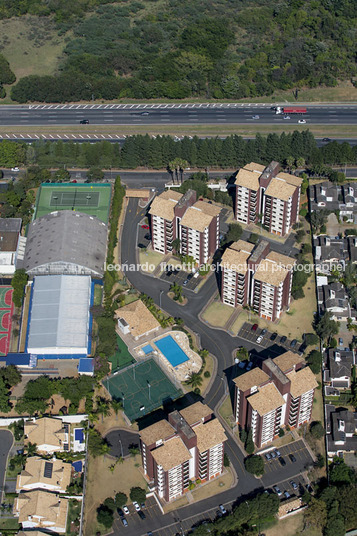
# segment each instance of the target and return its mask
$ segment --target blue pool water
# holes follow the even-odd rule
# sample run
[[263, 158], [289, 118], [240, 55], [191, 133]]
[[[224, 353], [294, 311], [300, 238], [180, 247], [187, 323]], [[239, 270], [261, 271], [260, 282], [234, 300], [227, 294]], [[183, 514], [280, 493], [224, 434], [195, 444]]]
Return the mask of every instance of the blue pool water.
[[84, 442], [84, 436], [83, 429], [75, 429], [75, 440], [76, 440], [82, 443]]
[[153, 350], [153, 349], [151, 345], [147, 345], [142, 348], [142, 349], [146, 355], [154, 351]]
[[155, 344], [172, 366], [175, 367], [188, 360], [189, 358], [181, 348], [172, 337], [169, 335], [155, 342]]

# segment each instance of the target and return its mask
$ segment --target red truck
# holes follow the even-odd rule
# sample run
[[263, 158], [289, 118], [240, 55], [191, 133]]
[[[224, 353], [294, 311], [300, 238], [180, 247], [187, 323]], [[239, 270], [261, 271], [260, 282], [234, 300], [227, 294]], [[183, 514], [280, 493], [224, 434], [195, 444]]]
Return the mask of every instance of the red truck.
[[307, 113], [307, 109], [303, 107], [283, 107], [277, 106], [275, 109], [275, 113], [278, 114], [305, 114]]

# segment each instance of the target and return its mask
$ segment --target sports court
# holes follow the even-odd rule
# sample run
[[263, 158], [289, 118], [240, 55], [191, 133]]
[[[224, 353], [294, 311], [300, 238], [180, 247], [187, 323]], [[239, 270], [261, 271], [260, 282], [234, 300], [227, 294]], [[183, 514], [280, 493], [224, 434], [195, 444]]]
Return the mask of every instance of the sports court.
[[91, 185], [85, 184], [51, 183], [49, 184], [42, 184], [38, 192], [36, 204], [35, 219], [39, 218], [51, 212], [58, 210], [71, 210], [80, 212], [95, 216], [106, 224], [108, 223], [111, 195], [111, 184], [97, 184]]
[[168, 399], [174, 400], [182, 395], [182, 391], [176, 388], [152, 358], [144, 362], [139, 363], [113, 375], [108, 380], [104, 380], [103, 383], [112, 397], [121, 400], [123, 404], [125, 413], [131, 422], [151, 412], [161, 406]]
[[13, 290], [11, 286], [0, 286], [0, 356], [6, 356], [9, 351], [10, 342], [13, 311], [14, 305], [13, 307], [12, 296]]

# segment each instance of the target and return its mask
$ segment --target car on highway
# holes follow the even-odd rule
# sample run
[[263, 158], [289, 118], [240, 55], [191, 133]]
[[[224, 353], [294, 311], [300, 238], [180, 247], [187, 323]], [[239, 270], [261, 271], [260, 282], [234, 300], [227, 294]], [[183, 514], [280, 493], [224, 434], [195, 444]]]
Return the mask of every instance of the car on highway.
[[130, 512], [127, 506], [123, 506], [122, 509], [127, 516], [128, 514], [129, 516]]
[[223, 515], [224, 515], [228, 512], [227, 511], [223, 505], [224, 504], [220, 504], [219, 507], [220, 510]]
[[286, 466], [286, 462], [284, 458], [281, 456], [278, 457], [280, 463], [282, 466]]
[[291, 480], [290, 483], [290, 484], [294, 490], [297, 490], [298, 488], [298, 486], [295, 481]]
[[89, 124], [89, 120], [87, 119], [83, 119], [82, 121], [81, 119], [79, 123], [82, 124]]
[[124, 527], [128, 527], [128, 522], [125, 517], [121, 517], [121, 520]]
[[296, 462], [296, 459], [294, 455], [293, 454], [289, 454], [289, 458], [293, 464], [294, 463]]
[[321, 140], [324, 142], [328, 142], [332, 141], [330, 138], [326, 137], [325, 137]]
[[254, 120], [256, 120], [260, 119], [260, 116], [259, 115], [255, 115], [251, 118]]
[[145, 224], [142, 224], [141, 227], [143, 229], [150, 229], [149, 225]]
[[285, 120], [290, 120], [290, 116], [287, 115], [282, 118]]
[[273, 485], [273, 490], [279, 495], [277, 496], [281, 496], [282, 495], [282, 491], [280, 489], [276, 484], [274, 487]]
[[287, 341], [287, 337], [286, 336], [282, 336], [280, 340], [280, 343], [285, 343]]
[[10, 169], [12, 170], [10, 171], [16, 172], [20, 171], [19, 167], [14, 167]]
[[148, 116], [149, 114], [149, 112], [145, 111], [143, 112], [141, 112], [140, 115], [144, 116]]
[[138, 510], [138, 514], [139, 516], [142, 520], [146, 519], [146, 516], [142, 510]]
[[256, 343], [259, 344], [262, 342], [263, 338], [263, 336], [261, 335], [259, 335], [256, 340]]
[[273, 458], [271, 458], [271, 454], [269, 453], [265, 453], [265, 457], [267, 461], [269, 461]]
[[133, 506], [134, 506], [136, 511], [139, 511], [140, 510], [140, 506], [137, 501], [133, 501]]
[[258, 324], [254, 324], [251, 329], [252, 331], [256, 331], [258, 327]]
[[270, 336], [270, 340], [272, 341], [276, 340], [277, 336], [278, 336], [277, 332], [275, 332]]
[[301, 119], [297, 122], [300, 124], [306, 124], [306, 120], [305, 119]]

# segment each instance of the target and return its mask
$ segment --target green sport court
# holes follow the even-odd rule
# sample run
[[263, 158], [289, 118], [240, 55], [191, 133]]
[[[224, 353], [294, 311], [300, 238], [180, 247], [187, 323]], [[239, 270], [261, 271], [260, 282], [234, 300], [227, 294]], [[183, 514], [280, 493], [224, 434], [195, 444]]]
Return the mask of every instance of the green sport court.
[[168, 399], [174, 400], [178, 398], [182, 395], [182, 391], [176, 388], [152, 358], [146, 361], [139, 363], [113, 375], [103, 382], [112, 398], [123, 401], [124, 411], [131, 422], [151, 412], [161, 406]]
[[86, 184], [51, 183], [47, 184], [42, 184], [38, 192], [37, 197], [35, 215], [35, 219], [39, 218], [51, 212], [58, 210], [73, 210], [95, 216], [106, 224], [108, 223], [111, 197], [111, 184]]

